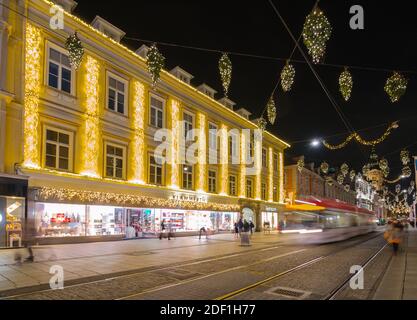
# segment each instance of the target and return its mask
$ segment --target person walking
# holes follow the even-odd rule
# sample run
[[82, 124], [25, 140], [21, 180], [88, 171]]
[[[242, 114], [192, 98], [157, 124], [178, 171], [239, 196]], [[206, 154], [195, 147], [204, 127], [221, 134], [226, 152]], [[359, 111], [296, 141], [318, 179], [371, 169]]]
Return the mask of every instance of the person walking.
[[250, 232], [252, 236], [253, 234], [253, 230], [255, 227], [254, 223], [251, 221], [249, 222]]
[[392, 245], [394, 257], [398, 254], [399, 248], [402, 241], [403, 233], [401, 223], [397, 222], [387, 229], [385, 236], [387, 239], [388, 243]]
[[201, 228], [200, 229], [199, 236], [199, 240], [201, 240], [202, 233], [204, 233], [206, 237], [206, 239], [208, 239], [208, 235], [207, 230], [204, 226]]
[[238, 228], [239, 236], [241, 236], [242, 231], [243, 233], [244, 222], [243, 224], [242, 218], [241, 218], [238, 223]]
[[164, 231], [165, 233], [166, 227], [165, 219], [163, 219], [160, 225], [160, 234], [159, 239], [162, 240], [163, 235]]
[[238, 222], [235, 222], [234, 225], [234, 238], [237, 239], [239, 238], [239, 231]]
[[35, 258], [32, 246], [35, 244], [36, 238], [36, 230], [34, 225], [34, 221], [30, 220], [26, 221], [25, 229], [25, 233], [23, 234], [24, 244], [24, 245], [28, 251], [29, 256], [25, 259], [25, 262], [34, 262], [34, 258]]

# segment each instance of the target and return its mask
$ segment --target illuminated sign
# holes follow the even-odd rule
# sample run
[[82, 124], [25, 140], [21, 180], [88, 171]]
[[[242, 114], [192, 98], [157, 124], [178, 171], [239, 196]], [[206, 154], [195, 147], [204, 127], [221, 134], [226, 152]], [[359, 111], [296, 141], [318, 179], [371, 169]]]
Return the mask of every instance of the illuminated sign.
[[170, 198], [170, 200], [179, 201], [195, 202], [200, 203], [208, 203], [208, 197], [204, 195], [200, 195], [181, 193], [174, 193]]
[[7, 209], [7, 214], [9, 214], [9, 215], [22, 206], [23, 205], [19, 202], [15, 202], [14, 204], [10, 205]]

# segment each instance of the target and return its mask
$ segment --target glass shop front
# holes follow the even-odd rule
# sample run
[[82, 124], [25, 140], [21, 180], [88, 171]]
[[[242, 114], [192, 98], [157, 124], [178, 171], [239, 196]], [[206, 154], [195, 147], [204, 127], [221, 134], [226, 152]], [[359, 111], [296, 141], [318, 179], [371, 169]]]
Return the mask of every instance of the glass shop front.
[[162, 221], [171, 226], [174, 232], [189, 232], [198, 231], [203, 227], [216, 231], [232, 231], [234, 223], [240, 215], [238, 212], [220, 212], [191, 210], [169, 209], [141, 208], [130, 208], [110, 206], [80, 205], [75, 204], [47, 203], [35, 203], [35, 227], [37, 231], [37, 237], [42, 238], [49, 238], [103, 236], [119, 236], [130, 238], [151, 236], [160, 232], [160, 226]]

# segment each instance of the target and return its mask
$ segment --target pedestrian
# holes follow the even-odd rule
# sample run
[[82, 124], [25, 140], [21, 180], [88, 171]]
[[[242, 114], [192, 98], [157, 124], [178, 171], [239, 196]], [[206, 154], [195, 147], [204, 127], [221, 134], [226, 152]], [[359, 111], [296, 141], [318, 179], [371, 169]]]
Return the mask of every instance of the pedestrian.
[[204, 227], [200, 228], [199, 236], [199, 240], [201, 240], [202, 233], [204, 233], [206, 237], [207, 240], [208, 238], [208, 236], [206, 228], [203, 226]]
[[238, 228], [239, 236], [240, 236], [243, 230], [244, 225], [242, 219], [243, 218], [241, 218], [238, 223]]
[[238, 222], [235, 222], [234, 225], [234, 235], [235, 239], [238, 239], [239, 237], [239, 231]]
[[250, 232], [252, 236], [253, 234], [253, 230], [255, 227], [254, 223], [251, 221], [250, 220], [249, 226], [250, 228]]
[[34, 255], [33, 248], [32, 248], [35, 243], [36, 239], [36, 230], [34, 226], [34, 221], [30, 220], [26, 221], [25, 233], [23, 234], [24, 244], [24, 245], [28, 251], [29, 256], [25, 259], [25, 262], [34, 262]]
[[389, 228], [383, 236], [387, 239], [388, 243], [392, 245], [393, 250], [393, 254], [396, 256], [398, 253], [403, 234], [402, 228], [401, 224], [397, 222], [391, 225], [393, 226]]
[[243, 232], [248, 233], [249, 233], [250, 229], [250, 225], [247, 221], [246, 218], [243, 223]]
[[163, 219], [160, 225], [160, 234], [159, 239], [162, 240], [163, 234], [165, 232], [166, 228], [165, 219]]
[[173, 229], [172, 222], [169, 222], [167, 228], [168, 241], [169, 240], [171, 240], [171, 237], [175, 236], [173, 234]]

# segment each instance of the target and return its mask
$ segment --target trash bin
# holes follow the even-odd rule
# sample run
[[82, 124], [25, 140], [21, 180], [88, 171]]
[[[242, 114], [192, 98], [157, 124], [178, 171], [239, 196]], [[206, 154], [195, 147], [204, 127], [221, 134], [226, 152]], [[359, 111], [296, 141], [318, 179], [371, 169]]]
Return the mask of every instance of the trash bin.
[[241, 246], [251, 246], [250, 241], [250, 233], [248, 232], [242, 232], [241, 235]]

